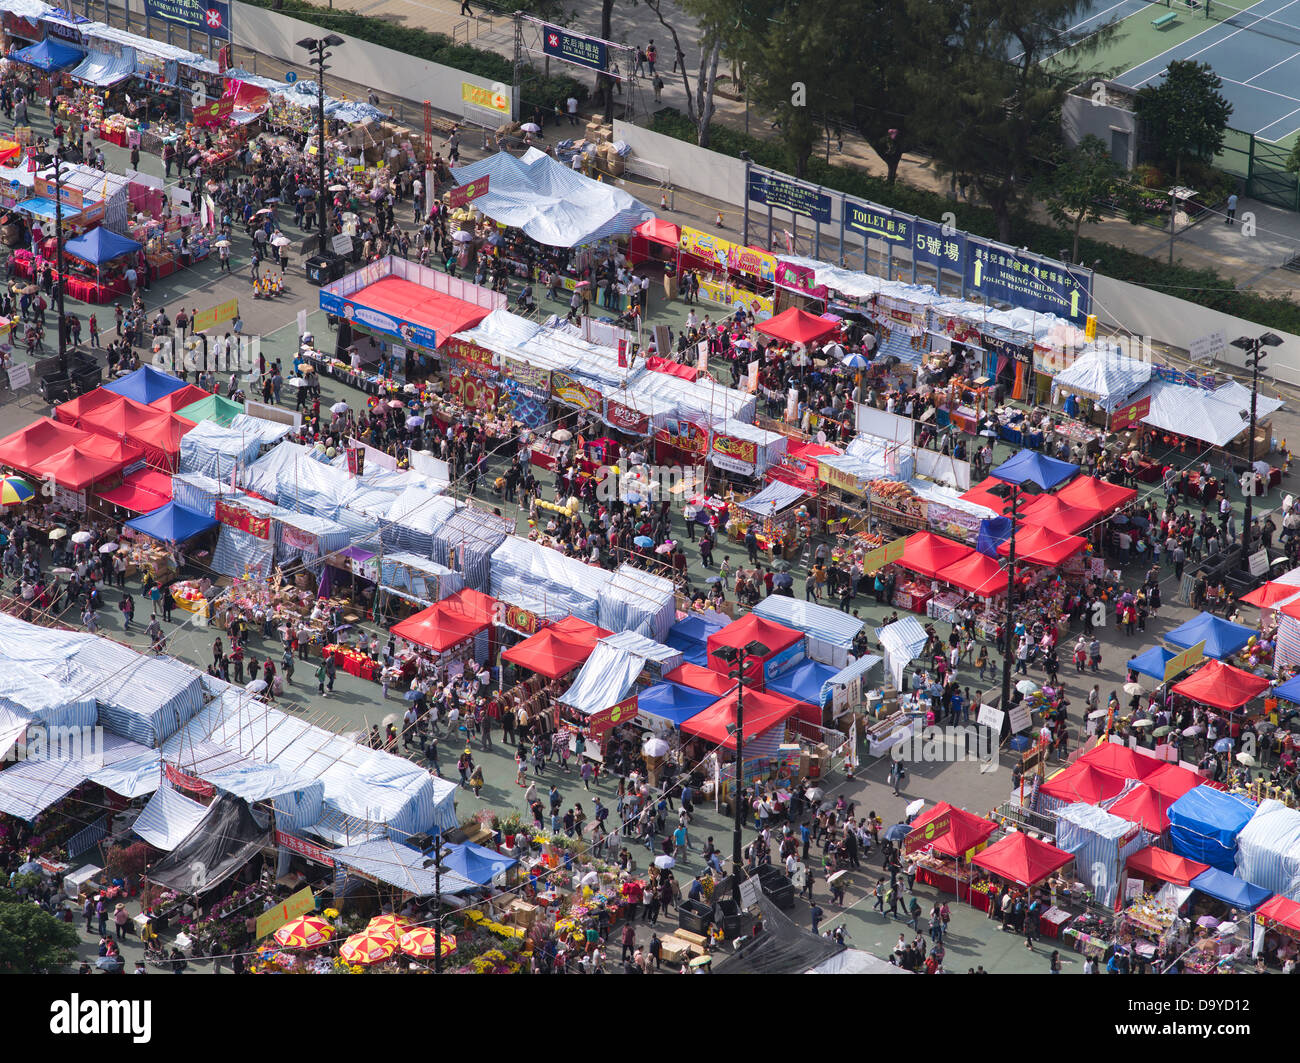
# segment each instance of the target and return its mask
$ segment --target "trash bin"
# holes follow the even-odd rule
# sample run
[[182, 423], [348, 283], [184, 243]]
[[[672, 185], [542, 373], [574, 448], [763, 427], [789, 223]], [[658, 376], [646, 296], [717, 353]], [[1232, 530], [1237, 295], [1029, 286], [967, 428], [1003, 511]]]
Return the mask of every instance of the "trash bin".
[[721, 925], [725, 938], [729, 940], [741, 935], [742, 917], [740, 908], [735, 901], [722, 899], [716, 902], [715, 909], [715, 920]]
[[319, 286], [328, 283], [335, 278], [333, 274], [333, 259], [327, 256], [317, 254], [307, 259], [304, 264], [306, 275], [309, 283]]
[[678, 906], [679, 928], [701, 935], [705, 934], [709, 925], [713, 919], [714, 906], [698, 901], [686, 900]]

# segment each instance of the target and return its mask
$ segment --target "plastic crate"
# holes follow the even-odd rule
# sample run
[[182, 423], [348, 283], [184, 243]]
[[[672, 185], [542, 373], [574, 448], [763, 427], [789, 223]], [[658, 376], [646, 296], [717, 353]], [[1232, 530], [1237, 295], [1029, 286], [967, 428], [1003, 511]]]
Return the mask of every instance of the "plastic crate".
[[703, 935], [707, 933], [708, 926], [713, 920], [714, 906], [698, 901], [687, 900], [678, 905], [679, 928]]

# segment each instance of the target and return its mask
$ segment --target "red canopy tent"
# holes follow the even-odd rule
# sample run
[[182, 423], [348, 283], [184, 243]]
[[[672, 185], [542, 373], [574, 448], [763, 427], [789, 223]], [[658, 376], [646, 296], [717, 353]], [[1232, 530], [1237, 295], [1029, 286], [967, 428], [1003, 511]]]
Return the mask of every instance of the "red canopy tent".
[[791, 307], [774, 317], [757, 325], [758, 331], [790, 343], [812, 344], [836, 331], [838, 324], [809, 313], [797, 307]]
[[974, 594], [986, 597], [1005, 592], [1007, 588], [1007, 573], [996, 560], [978, 552], [973, 552], [966, 557], [940, 571], [937, 578]]
[[646, 358], [646, 368], [652, 371], [659, 372], [692, 382], [696, 381], [699, 372], [696, 368], [672, 361], [669, 359], [656, 356]]
[[1043, 494], [1019, 511], [1026, 523], [1040, 525], [1052, 531], [1068, 535], [1074, 534], [1096, 523], [1106, 515], [1101, 509], [1072, 505], [1055, 495]]
[[1101, 768], [1093, 764], [1080, 760], [1045, 782], [1040, 788], [1041, 795], [1069, 802], [1081, 802], [1095, 805], [1121, 794], [1128, 782], [1124, 775]]
[[1270, 685], [1269, 680], [1215, 660], [1210, 660], [1189, 677], [1172, 687], [1173, 692], [1198, 702], [1227, 711], [1240, 708], [1265, 691]]
[[1132, 823], [1138, 824], [1154, 834], [1162, 834], [1170, 827], [1166, 811], [1176, 798], [1170, 798], [1144, 783], [1140, 783], [1107, 809], [1111, 814]]
[[998, 486], [1007, 487], [1006, 483], [990, 475], [960, 496], [964, 500], [991, 509], [997, 514], [1003, 514], [1009, 499], [991, 493], [991, 489]]
[[1167, 851], [1151, 846], [1140, 850], [1130, 855], [1126, 862], [1126, 867], [1144, 877], [1155, 879], [1184, 887], [1190, 886], [1192, 880], [1209, 869], [1209, 865], [1186, 859]]
[[[455, 335], [478, 325], [491, 311], [473, 303], [450, 296], [396, 276], [385, 276], [346, 298], [359, 308], [372, 310], [396, 320], [432, 330], [438, 348]], [[364, 317], [358, 313], [357, 320], [364, 322]]]
[[185, 386], [159, 398], [150, 403], [150, 407], [172, 413], [178, 412], [187, 406], [210, 396], [210, 393], [194, 385], [186, 384]]
[[1033, 839], [1023, 832], [1016, 832], [1008, 835], [975, 856], [972, 863], [1000, 877], [1027, 887], [1033, 886], [1073, 860], [1073, 856], [1053, 845]]
[[1176, 764], [1165, 763], [1145, 778], [1143, 783], [1171, 800], [1175, 800], [1204, 781], [1198, 774]]
[[1281, 895], [1275, 895], [1255, 909], [1255, 914], [1293, 931], [1300, 932], [1300, 904]]
[[438, 603], [446, 608], [449, 613], [463, 616], [471, 620], [485, 624], [494, 624], [498, 613], [498, 604], [495, 598], [470, 588], [463, 588]]
[[[748, 743], [797, 714], [801, 703], [776, 692], [747, 690], [744, 694], [744, 741]], [[732, 692], [705, 710], [682, 722], [680, 726], [682, 731], [732, 750], [736, 750], [736, 736], [727, 732], [727, 727], [736, 723], [736, 693]]]
[[717, 654], [718, 650], [725, 647], [741, 648], [756, 641], [767, 648], [767, 653], [761, 656], [746, 656], [746, 678], [756, 678], [762, 681], [766, 663], [782, 651], [802, 640], [805, 635], [801, 632], [750, 613], [708, 636], [707, 649], [709, 668], [725, 676], [733, 666]]
[[[1087, 546], [1087, 540], [1077, 535], [1065, 535], [1036, 524], [1026, 523], [1018, 529], [1015, 536], [1017, 560], [1055, 568]], [[998, 545], [998, 554], [1008, 557], [1010, 550], [1010, 540]]]
[[687, 662], [665, 675], [665, 679], [700, 691], [722, 697], [734, 689], [737, 685], [735, 680], [710, 669]]
[[42, 417], [0, 440], [0, 463], [25, 472], [33, 472], [37, 463], [44, 462], [74, 445], [84, 443], [91, 434], [47, 417]]
[[99, 493], [99, 497], [105, 501], [139, 513], [150, 513], [172, 500], [172, 481], [169, 475], [144, 467], [126, 476], [121, 485]]
[[557, 678], [570, 672], [581, 666], [591, 654], [600, 638], [607, 637], [611, 632], [570, 615], [559, 622], [548, 626], [503, 653], [503, 658], [517, 665], [551, 678]]
[[906, 539], [903, 555], [899, 563], [903, 567], [931, 578], [938, 578], [943, 570], [968, 558], [975, 552], [968, 546], [929, 532], [917, 532]]
[[1144, 780], [1168, 765], [1152, 757], [1146, 756], [1115, 742], [1104, 741], [1100, 743], [1080, 756], [1076, 762], [1085, 762], [1094, 766], [1130, 779]]
[[108, 479], [120, 472], [123, 466], [122, 462], [90, 453], [79, 447], [73, 446], [36, 463], [32, 469], [32, 473], [73, 491], [80, 491], [94, 484]]
[[1261, 608], [1273, 608], [1293, 597], [1300, 594], [1300, 586], [1286, 584], [1275, 581], [1270, 581], [1240, 597], [1237, 601]]
[[680, 241], [680, 230], [678, 226], [664, 219], [652, 218], [635, 227], [632, 231], [635, 235], [647, 240], [676, 248]]
[[[131, 442], [91, 432], [84, 441], [76, 445], [83, 451], [101, 457], [122, 462], [124, 467], [144, 461], [145, 453], [143, 448]], [[166, 483], [169, 498], [171, 478], [167, 473], [154, 473]]]
[[488, 626], [486, 622], [478, 622], [461, 613], [448, 610], [439, 602], [392, 626], [391, 632], [397, 636], [440, 653], [473, 636]]
[[115, 404], [122, 397], [104, 388], [100, 387], [75, 398], [56, 405], [53, 410], [54, 417], [61, 423], [78, 426], [82, 416], [101, 406]]
[[1100, 510], [1109, 514], [1119, 509], [1137, 497], [1137, 490], [1088, 476], [1079, 476], [1055, 495], [1060, 500], [1072, 505]]
[[996, 824], [986, 819], [952, 806], [946, 802], [941, 802], [911, 823], [913, 831], [924, 826], [946, 814], [951, 818], [949, 831], [931, 843], [930, 848], [942, 854], [955, 858], [961, 857], [970, 850], [982, 844], [998, 829]]
[[122, 439], [140, 446], [144, 449], [146, 460], [155, 468], [174, 470], [177, 464], [181, 436], [195, 427], [194, 422], [163, 410], [153, 408], [115, 394], [112, 402], [103, 402], [77, 415], [77, 427], [117, 439]]

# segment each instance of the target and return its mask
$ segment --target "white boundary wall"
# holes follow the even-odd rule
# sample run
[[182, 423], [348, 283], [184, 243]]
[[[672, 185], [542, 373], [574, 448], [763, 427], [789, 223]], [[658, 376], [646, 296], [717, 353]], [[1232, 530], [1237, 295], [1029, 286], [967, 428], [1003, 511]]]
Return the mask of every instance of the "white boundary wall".
[[738, 207], [743, 207], [745, 186], [745, 162], [623, 121], [615, 120], [614, 125], [614, 140], [626, 142], [632, 150], [627, 162], [628, 171], [657, 180], [670, 179], [673, 185]]

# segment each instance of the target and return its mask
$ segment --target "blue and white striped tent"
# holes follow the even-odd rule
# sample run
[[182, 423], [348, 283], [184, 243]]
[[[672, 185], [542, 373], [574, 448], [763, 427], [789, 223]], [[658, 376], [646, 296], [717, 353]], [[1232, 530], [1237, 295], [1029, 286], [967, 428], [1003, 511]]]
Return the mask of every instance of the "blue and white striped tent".
[[906, 615], [895, 622], [876, 629], [876, 635], [885, 651], [887, 666], [894, 681], [896, 689], [902, 690], [902, 675], [907, 664], [919, 654], [928, 640], [928, 636], [924, 628], [916, 618]]
[[486, 593], [490, 585], [490, 566], [492, 554], [514, 530], [514, 522], [468, 505], [460, 509], [434, 530], [431, 557], [437, 562], [461, 573], [466, 586]]
[[226, 494], [231, 494], [229, 487], [210, 477], [199, 473], [179, 473], [172, 477], [173, 500], [177, 504], [210, 517], [215, 517], [216, 500]]
[[260, 440], [221, 426], [216, 422], [210, 420], [201, 422], [183, 436], [180, 441], [179, 470], [183, 473], [196, 473], [227, 482], [235, 468], [248, 466], [257, 459], [261, 448]]
[[1091, 804], [1077, 803], [1064, 806], [1057, 811], [1056, 846], [1074, 855], [1080, 879], [1090, 885], [1099, 903], [1109, 908], [1113, 906], [1122, 881], [1122, 872], [1129, 855], [1153, 843], [1154, 837], [1139, 827], [1133, 835], [1134, 825]]
[[103, 734], [101, 743], [87, 752], [83, 746], [82, 755], [26, 760], [10, 765], [0, 772], [0, 811], [30, 822], [46, 809], [65, 797], [94, 774], [118, 764], [132, 760], [151, 751], [134, 742], [111, 734]]
[[380, 585], [406, 592], [422, 600], [436, 602], [455, 593], [465, 586], [461, 574], [435, 561], [402, 551], [394, 551], [380, 555]]
[[426, 858], [423, 852], [389, 838], [383, 838], [357, 843], [333, 850], [330, 855], [339, 865], [396, 887], [403, 892], [417, 897], [434, 895], [435, 890], [452, 895], [472, 892], [481, 888], [478, 884], [451, 870], [443, 870], [439, 876], [430, 868], [425, 868]]
[[599, 592], [598, 624], [612, 631], [631, 631], [661, 641], [666, 638], [676, 619], [675, 587], [672, 581], [627, 564], [622, 564]]
[[750, 512], [766, 517], [770, 517], [795, 504], [805, 497], [805, 491], [798, 487], [775, 479], [756, 494], [738, 503], [740, 507]]
[[608, 571], [565, 556], [558, 551], [532, 541], [513, 536], [506, 539], [492, 554], [490, 576], [492, 596], [551, 620], [560, 620], [569, 614], [592, 623], [599, 623], [601, 594], [612, 577]]
[[433, 557], [434, 545], [433, 534], [459, 507], [454, 498], [412, 485], [394, 500], [381, 525], [381, 539], [386, 547], [412, 552], [424, 557]]
[[[865, 685], [874, 669], [883, 664], [883, 658], [868, 654], [848, 664], [826, 682], [821, 691], [821, 698], [823, 702], [832, 698], [835, 688], [846, 685], [861, 677]], [[858, 706], [849, 706], [854, 710]]]
[[1289, 808], [1275, 800], [1269, 799], [1262, 802], [1257, 812], [1237, 836], [1236, 876], [1292, 900], [1300, 900], [1300, 811]]
[[131, 827], [134, 833], [154, 848], [169, 852], [175, 849], [200, 825], [207, 814], [210, 806], [206, 806], [185, 796], [169, 784], [158, 787]]
[[804, 632], [807, 636], [807, 656], [813, 660], [831, 666], [837, 670], [847, 666], [855, 638], [865, 625], [865, 621], [841, 610], [782, 595], [769, 595], [754, 607], [753, 612], [764, 618]]

